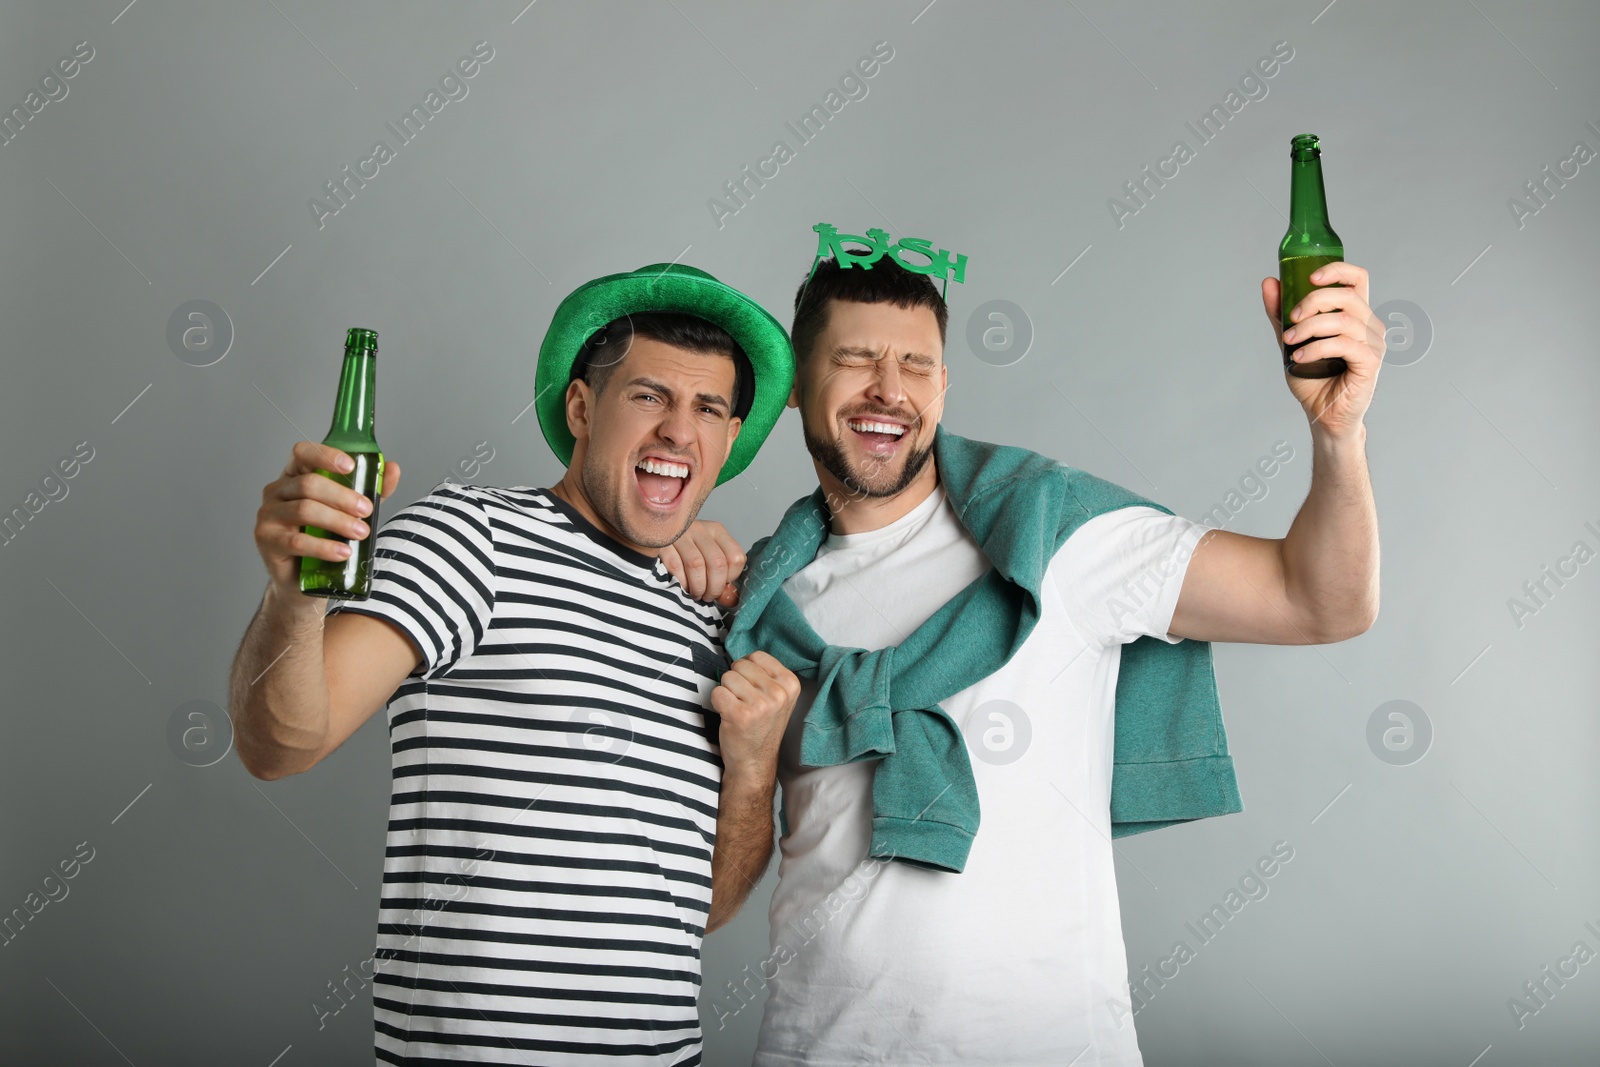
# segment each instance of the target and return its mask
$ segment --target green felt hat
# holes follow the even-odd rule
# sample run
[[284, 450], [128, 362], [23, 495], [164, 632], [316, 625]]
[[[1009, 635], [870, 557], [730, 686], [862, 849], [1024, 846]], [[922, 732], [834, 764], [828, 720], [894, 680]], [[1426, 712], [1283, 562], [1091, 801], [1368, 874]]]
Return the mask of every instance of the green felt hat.
[[789, 334], [759, 303], [704, 271], [679, 263], [655, 263], [631, 272], [604, 276], [581, 285], [560, 302], [540, 348], [536, 376], [536, 410], [545, 439], [564, 464], [570, 463], [575, 442], [566, 422], [565, 397], [576, 357], [591, 335], [611, 321], [630, 314], [649, 311], [683, 312], [706, 319], [727, 331], [747, 354], [754, 388], [744, 388], [739, 408], [748, 407], [741, 430], [719, 475], [717, 485], [738, 475], [748, 466], [783, 411], [793, 383], [795, 364]]

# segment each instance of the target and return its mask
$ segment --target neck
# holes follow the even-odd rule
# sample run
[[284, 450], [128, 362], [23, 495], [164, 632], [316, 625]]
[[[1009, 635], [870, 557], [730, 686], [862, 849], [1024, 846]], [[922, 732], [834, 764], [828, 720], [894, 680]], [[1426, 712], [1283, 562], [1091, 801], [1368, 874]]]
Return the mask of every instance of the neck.
[[931, 455], [922, 469], [909, 486], [892, 496], [874, 497], [854, 494], [820, 464], [815, 464], [820, 484], [830, 507], [832, 533], [843, 535], [867, 532], [887, 526], [908, 514], [927, 499], [939, 484], [936, 460]]
[[633, 543], [619, 531], [601, 517], [583, 490], [580, 479], [575, 475], [576, 464], [568, 468], [559, 482], [549, 488], [552, 493], [574, 508], [599, 530], [619, 543], [641, 554], [652, 557], [659, 557], [660, 549]]

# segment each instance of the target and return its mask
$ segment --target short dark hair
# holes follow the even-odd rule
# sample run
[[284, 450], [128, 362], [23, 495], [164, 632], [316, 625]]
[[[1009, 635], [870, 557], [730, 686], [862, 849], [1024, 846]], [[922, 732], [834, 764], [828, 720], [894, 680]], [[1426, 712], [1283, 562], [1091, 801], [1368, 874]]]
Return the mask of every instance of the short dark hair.
[[884, 255], [867, 270], [859, 266], [841, 267], [833, 257], [820, 261], [808, 282], [804, 280], [795, 295], [795, 313], [791, 335], [797, 360], [804, 360], [827, 323], [829, 301], [834, 299], [862, 303], [889, 303], [901, 308], [925, 307], [934, 312], [942, 346], [946, 337], [948, 308], [938, 289], [928, 275], [906, 270], [890, 256]]
[[688, 313], [664, 311], [648, 311], [629, 314], [612, 320], [589, 337], [575, 358], [570, 380], [584, 380], [598, 396], [637, 335], [690, 351], [731, 357], [735, 366], [735, 381], [730, 402], [730, 416], [742, 418], [747, 415], [754, 392], [753, 370], [743, 349], [726, 330], [706, 319]]

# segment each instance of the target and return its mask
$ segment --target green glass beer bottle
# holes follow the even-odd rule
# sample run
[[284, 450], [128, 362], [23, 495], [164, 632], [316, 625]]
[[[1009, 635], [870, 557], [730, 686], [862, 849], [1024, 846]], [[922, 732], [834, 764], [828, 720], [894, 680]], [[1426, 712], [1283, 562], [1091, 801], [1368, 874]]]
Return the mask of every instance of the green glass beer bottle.
[[[1280, 248], [1280, 319], [1284, 331], [1294, 325], [1288, 314], [1313, 289], [1327, 287], [1311, 284], [1309, 275], [1326, 263], [1344, 261], [1342, 241], [1329, 225], [1320, 157], [1320, 145], [1316, 135], [1300, 134], [1291, 139], [1291, 193], [1289, 226]], [[1347, 369], [1343, 358], [1333, 357], [1300, 363], [1292, 359], [1293, 354], [1312, 338], [1285, 346], [1284, 369], [1290, 375], [1303, 378], [1324, 378], [1338, 376]]]
[[370, 514], [362, 517], [371, 531], [365, 539], [350, 538], [309, 524], [301, 529], [310, 535], [345, 542], [352, 550], [350, 555], [337, 561], [308, 556], [302, 557], [299, 583], [302, 594], [359, 601], [369, 597], [373, 546], [378, 526], [384, 459], [375, 437], [375, 376], [377, 333], [371, 329], [352, 328], [348, 329], [340, 381], [330, 431], [322, 443], [351, 454], [355, 468], [348, 474], [318, 468], [318, 473], [365, 495], [373, 506]]

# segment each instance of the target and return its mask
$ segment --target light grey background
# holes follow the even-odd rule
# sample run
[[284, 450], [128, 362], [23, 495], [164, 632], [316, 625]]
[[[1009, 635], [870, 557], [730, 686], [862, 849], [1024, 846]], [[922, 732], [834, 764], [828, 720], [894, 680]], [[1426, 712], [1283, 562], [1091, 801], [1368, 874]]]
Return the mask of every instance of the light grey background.
[[[751, 292], [784, 322], [822, 219], [858, 234], [873, 224], [970, 255], [968, 282], [951, 287], [949, 428], [1039, 449], [1200, 519], [1280, 440], [1295, 454], [1228, 528], [1282, 537], [1310, 481], [1307, 422], [1285, 386], [1258, 292], [1286, 223], [1289, 136], [1321, 134], [1333, 224], [1372, 279], [1372, 302], [1413, 301], [1434, 335], [1425, 359], [1385, 367], [1367, 425], [1383, 545], [1382, 616], [1362, 638], [1327, 647], [1216, 646], [1217, 676], [1246, 811], [1116, 843], [1129, 969], [1156, 964], [1277, 840], [1295, 857], [1136, 1017], [1149, 1064], [1590, 1064], [1600, 1043], [1600, 962], [1589, 962], [1519, 1029], [1507, 1001], [1600, 927], [1596, 617], [1600, 563], [1589, 562], [1519, 627], [1507, 602], [1581, 541], [1600, 548], [1594, 326], [1598, 162], [1587, 165], [1519, 228], [1506, 202], [1581, 142], [1600, 150], [1595, 5], [1464, 3], [995, 4], [761, 5], [661, 2], [340, 3], [67, 0], [0, 7], [0, 107], [10, 110], [81, 40], [95, 56], [0, 154], [4, 389], [0, 391], [0, 510], [17, 506], [84, 440], [95, 456], [1, 551], [7, 698], [0, 766], [0, 915], [22, 906], [82, 841], [95, 855], [0, 951], [0, 1060], [24, 1065], [370, 1063], [371, 991], [318, 1026], [318, 998], [372, 954], [388, 790], [388, 749], [381, 715], [313, 773], [267, 785], [247, 776], [234, 754], [207, 768], [178, 759], [167, 727], [186, 701], [225, 702], [227, 665], [265, 584], [249, 529], [294, 440], [325, 434], [346, 326], [381, 333], [379, 442], [406, 473], [391, 510], [424, 494], [484, 440], [496, 453], [473, 481], [544, 486], [559, 474], [530, 410], [535, 350], [558, 299], [586, 278], [679, 257]], [[481, 39], [495, 58], [320, 230], [307, 205]], [[707, 505], [748, 543], [815, 483], [791, 412], [752, 467]], [[895, 52], [867, 87], [720, 229], [706, 203], [777, 140], [881, 39]], [[748, 1063], [759, 1003], [719, 1029], [712, 1006], [741, 968], [765, 958], [768, 878], [737, 922], [705, 942], [706, 1062]], [[1121, 229], [1106, 201], [1158, 159], [1279, 40], [1294, 58]], [[219, 304], [237, 335], [219, 363], [196, 368], [168, 348], [168, 316], [190, 299]], [[1036, 334], [1026, 358], [1001, 368], [965, 342], [971, 310], [994, 298], [1021, 306]], [[1368, 718], [1397, 698], [1420, 706], [1434, 730], [1425, 758], [1396, 767], [1368, 747]]]

